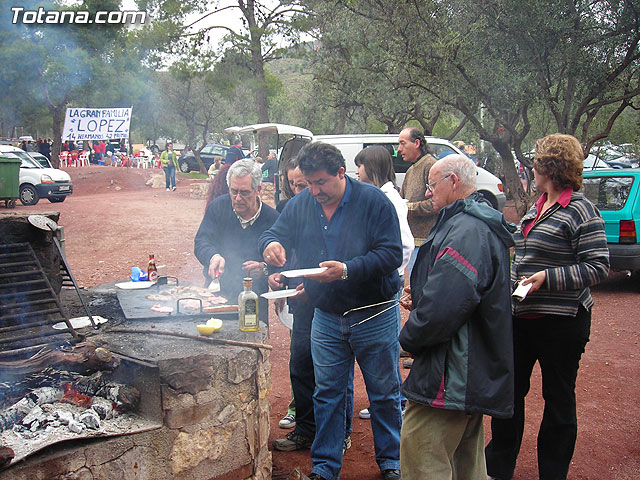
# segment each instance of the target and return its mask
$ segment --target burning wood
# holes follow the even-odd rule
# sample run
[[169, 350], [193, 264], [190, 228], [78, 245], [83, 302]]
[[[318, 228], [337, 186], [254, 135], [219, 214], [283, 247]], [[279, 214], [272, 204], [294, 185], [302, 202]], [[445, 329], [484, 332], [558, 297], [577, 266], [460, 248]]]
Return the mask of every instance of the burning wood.
[[89, 408], [91, 404], [91, 398], [78, 392], [70, 383], [63, 383], [64, 394], [60, 401], [62, 403], [68, 403], [84, 407]]
[[0, 468], [2, 468], [8, 465], [15, 456], [13, 449], [6, 447], [2, 446], [1, 448], [0, 446]]

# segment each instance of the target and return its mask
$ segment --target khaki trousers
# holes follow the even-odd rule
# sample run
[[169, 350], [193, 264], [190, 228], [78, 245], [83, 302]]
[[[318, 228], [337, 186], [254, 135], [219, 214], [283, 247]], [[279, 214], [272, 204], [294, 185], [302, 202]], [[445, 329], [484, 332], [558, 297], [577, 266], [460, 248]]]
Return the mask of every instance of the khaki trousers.
[[401, 432], [400, 459], [403, 480], [487, 480], [484, 450], [483, 415], [434, 408], [408, 401]]

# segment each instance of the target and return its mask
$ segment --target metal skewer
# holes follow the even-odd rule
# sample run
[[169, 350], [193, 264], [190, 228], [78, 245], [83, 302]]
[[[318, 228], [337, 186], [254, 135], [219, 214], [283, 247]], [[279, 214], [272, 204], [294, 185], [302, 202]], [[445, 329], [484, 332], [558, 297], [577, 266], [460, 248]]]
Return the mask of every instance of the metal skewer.
[[405, 299], [410, 295], [406, 294], [399, 299], [393, 299], [373, 304], [357, 307], [351, 309], [343, 313], [343, 317], [354, 311], [362, 310], [389, 303], [401, 301]]

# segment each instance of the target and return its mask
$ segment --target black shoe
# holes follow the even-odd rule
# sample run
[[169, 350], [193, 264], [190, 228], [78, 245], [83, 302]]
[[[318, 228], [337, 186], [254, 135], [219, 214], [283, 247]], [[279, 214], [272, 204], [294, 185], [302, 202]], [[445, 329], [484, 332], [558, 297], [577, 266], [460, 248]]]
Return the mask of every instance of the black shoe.
[[324, 477], [323, 477], [316, 473], [312, 473], [308, 476], [309, 480], [325, 480]]
[[398, 469], [389, 469], [382, 471], [382, 479], [385, 480], [400, 480], [402, 479], [400, 470]]
[[310, 438], [298, 433], [297, 434], [295, 430], [287, 434], [285, 438], [275, 440], [272, 445], [275, 450], [282, 451], [292, 451], [304, 449], [309, 449], [313, 442], [313, 438]]

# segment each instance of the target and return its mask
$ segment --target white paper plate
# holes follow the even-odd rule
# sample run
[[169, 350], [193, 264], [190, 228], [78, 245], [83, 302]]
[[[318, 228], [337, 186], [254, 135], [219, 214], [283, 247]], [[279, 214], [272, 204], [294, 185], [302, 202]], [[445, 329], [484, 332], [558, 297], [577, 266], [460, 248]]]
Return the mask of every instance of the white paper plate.
[[281, 272], [282, 275], [288, 278], [300, 277], [309, 275], [318, 274], [323, 272], [327, 270], [327, 267], [315, 267], [317, 268], [298, 269], [294, 270], [290, 270]]
[[130, 290], [139, 289], [145, 289], [155, 285], [155, 282], [147, 281], [142, 281], [136, 282], [130, 281], [128, 282], [116, 283], [115, 286], [121, 289], [132, 289]]
[[294, 321], [293, 315], [289, 312], [288, 308], [289, 308], [287, 304], [285, 304], [283, 308], [279, 313], [278, 311], [278, 317], [281, 322], [284, 326], [290, 330], [292, 329]]
[[296, 295], [300, 292], [295, 289], [284, 289], [280, 290], [272, 291], [261, 294], [261, 296], [267, 299], [273, 299], [286, 298], [291, 297]]
[[[86, 328], [84, 327], [92, 326], [88, 316], [83, 316], [69, 319], [71, 326], [75, 329]], [[105, 323], [108, 321], [106, 318], [98, 316], [92, 316], [95, 324], [100, 324]], [[68, 328], [64, 322], [59, 322], [54, 324], [52, 328], [59, 330], [63, 330]]]

